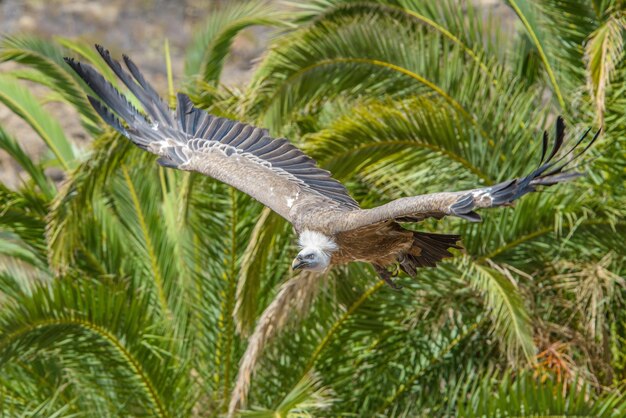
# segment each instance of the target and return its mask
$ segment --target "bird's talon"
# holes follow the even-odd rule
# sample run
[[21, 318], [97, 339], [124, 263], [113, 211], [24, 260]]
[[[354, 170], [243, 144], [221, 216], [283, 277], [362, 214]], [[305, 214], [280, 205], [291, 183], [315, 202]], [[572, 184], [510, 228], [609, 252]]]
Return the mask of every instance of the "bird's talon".
[[396, 290], [400, 290], [404, 287], [396, 283], [389, 277], [385, 276], [383, 279], [392, 289]]

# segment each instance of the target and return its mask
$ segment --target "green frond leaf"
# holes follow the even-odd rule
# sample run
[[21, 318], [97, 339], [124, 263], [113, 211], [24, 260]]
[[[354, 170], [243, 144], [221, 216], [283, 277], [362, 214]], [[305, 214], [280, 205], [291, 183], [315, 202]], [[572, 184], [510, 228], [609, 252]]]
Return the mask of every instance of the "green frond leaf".
[[624, 396], [617, 393], [611, 394], [599, 400], [594, 399], [592, 388], [581, 380], [577, 380], [572, 384], [567, 386], [552, 377], [541, 380], [527, 372], [515, 377], [508, 373], [501, 377], [489, 375], [473, 383], [470, 394], [463, 393], [459, 395], [458, 403], [460, 407], [458, 415], [466, 417], [479, 417], [499, 415], [504, 416], [517, 416], [521, 415], [538, 416], [565, 416], [592, 417], [617, 417], [624, 413], [626, 407], [624, 403]]
[[530, 321], [530, 316], [517, 289], [512, 275], [504, 268], [493, 263], [481, 264], [471, 261], [467, 256], [458, 261], [460, 270], [464, 272], [464, 278], [478, 291], [484, 295], [486, 308], [488, 309], [493, 322], [494, 333], [503, 339], [504, 344], [503, 348], [507, 351], [510, 359], [516, 362], [519, 358], [519, 354], [530, 363], [534, 362], [536, 350], [533, 340], [533, 332]]
[[69, 368], [82, 368], [109, 374], [113, 380], [100, 380], [121, 403], [127, 403], [156, 416], [169, 416], [184, 410], [187, 395], [178, 391], [185, 382], [184, 365], [177, 362], [176, 347], [164, 332], [153, 326], [154, 313], [149, 306], [149, 298], [137, 293], [129, 295], [123, 286], [114, 286], [85, 279], [57, 280], [51, 285], [36, 285], [32, 292], [14, 300], [5, 308], [0, 316], [0, 366], [5, 368], [14, 361], [23, 361], [56, 352], [56, 356]]
[[281, 238], [285, 235], [288, 225], [284, 220], [267, 208], [265, 208], [255, 226], [245, 251], [241, 266], [237, 287], [235, 310], [235, 316], [238, 332], [247, 336], [252, 330], [260, 308], [260, 293], [262, 289], [262, 281], [270, 279], [268, 271], [274, 271], [276, 275], [280, 275], [286, 268], [286, 264], [281, 267], [271, 260], [281, 260], [280, 247], [285, 244]]
[[537, 21], [536, 15], [537, 11], [533, 9], [532, 1], [528, 0], [507, 0], [507, 2], [514, 11], [522, 23], [528, 35], [531, 39], [538, 52], [542, 63], [552, 86], [552, 89], [560, 106], [563, 111], [568, 110], [559, 85], [556, 78], [555, 72], [549, 60], [545, 50], [545, 42], [543, 33], [541, 28]]
[[313, 372], [309, 372], [304, 376], [282, 400], [276, 408], [270, 410], [264, 409], [258, 409], [247, 411], [242, 411], [238, 414], [243, 417], [268, 418], [273, 418], [277, 416], [284, 417], [312, 417], [320, 414], [325, 410], [329, 408], [334, 400], [332, 390], [322, 386], [321, 378]]
[[66, 137], [59, 123], [48, 113], [44, 109], [33, 95], [25, 88], [18, 83], [16, 79], [4, 75], [0, 77], [0, 101], [32, 127], [53, 153], [63, 169], [67, 171], [76, 164], [74, 151], [72, 145]]
[[0, 62], [7, 61], [14, 61], [34, 69], [42, 76], [38, 82], [51, 88], [61, 96], [64, 101], [70, 104], [79, 112], [84, 127], [91, 133], [99, 133], [99, 118], [82, 93], [81, 83], [74, 72], [69, 68], [63, 60], [63, 50], [53, 43], [39, 38], [27, 36], [6, 36], [0, 43]]
[[[462, 12], [453, 1], [444, 1], [436, 3], [429, 3], [412, 1], [400, 2], [393, 0], [386, 1], [340, 0], [317, 0], [304, 3], [293, 3], [293, 6], [301, 9], [297, 22], [332, 20], [349, 16], [367, 16], [377, 14], [399, 19], [403, 24], [417, 24], [422, 25], [440, 34], [445, 38], [462, 48], [468, 56], [472, 58], [486, 74], [490, 75], [493, 82], [497, 83], [496, 75], [491, 72], [490, 64], [485, 62], [484, 53], [482, 49], [486, 43], [492, 42], [494, 37], [485, 37], [481, 40], [472, 39], [478, 31], [462, 28], [456, 23], [474, 20], [472, 4], [467, 4], [461, 19], [457, 19], [455, 12]], [[451, 24], [451, 28], [446, 27], [446, 24]], [[454, 34], [461, 32], [460, 36]]]
[[88, 208], [92, 208], [92, 201], [103, 189], [104, 185], [119, 168], [132, 146], [130, 142], [116, 134], [107, 134], [95, 140], [92, 146], [92, 151], [89, 160], [80, 164], [68, 177], [52, 205], [47, 228], [50, 247], [49, 255], [51, 266], [56, 269], [63, 269], [77, 260], [75, 250], [79, 245], [84, 225], [73, 221]]
[[586, 46], [585, 51], [589, 84], [589, 88], [594, 99], [598, 120], [601, 128], [604, 124], [605, 100], [606, 92], [616, 67], [623, 58], [624, 40], [624, 32], [626, 28], [626, 15], [616, 14], [611, 16], [595, 31], [591, 34]]
[[191, 47], [187, 50], [185, 64], [185, 74], [189, 77], [200, 76], [204, 82], [215, 83], [219, 81], [225, 61], [229, 53], [233, 40], [242, 30], [254, 26], [270, 26], [283, 27], [287, 26], [284, 17], [273, 8], [272, 9], [266, 0], [230, 4], [222, 9], [212, 13], [196, 36]]
[[11, 136], [0, 126], [0, 148], [7, 152], [31, 178], [48, 199], [52, 199], [55, 193], [55, 187], [51, 183], [43, 171], [22, 148], [17, 141]]

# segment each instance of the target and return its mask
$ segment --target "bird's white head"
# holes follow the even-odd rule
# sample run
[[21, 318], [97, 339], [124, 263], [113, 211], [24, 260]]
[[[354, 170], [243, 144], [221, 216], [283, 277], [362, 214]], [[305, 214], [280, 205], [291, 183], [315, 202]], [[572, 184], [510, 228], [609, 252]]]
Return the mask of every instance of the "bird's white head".
[[321, 233], [315, 231], [305, 230], [299, 237], [299, 246], [301, 250], [291, 265], [293, 270], [304, 270], [320, 272], [325, 271], [330, 265], [332, 253], [338, 249], [337, 244], [329, 237]]

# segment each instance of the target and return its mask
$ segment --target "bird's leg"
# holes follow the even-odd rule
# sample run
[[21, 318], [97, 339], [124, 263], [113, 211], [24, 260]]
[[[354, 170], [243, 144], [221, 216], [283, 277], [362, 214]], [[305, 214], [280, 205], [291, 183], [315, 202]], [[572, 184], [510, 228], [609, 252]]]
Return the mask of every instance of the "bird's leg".
[[396, 290], [398, 290], [402, 289], [402, 286], [397, 284], [392, 280], [393, 274], [393, 273], [389, 271], [384, 267], [375, 264], [373, 265], [375, 269], [375, 270], [381, 279], [385, 281], [390, 287]]
[[394, 264], [393, 266], [393, 270], [391, 272], [391, 276], [395, 278], [396, 276], [397, 278], [400, 272], [400, 269], [398, 264]]

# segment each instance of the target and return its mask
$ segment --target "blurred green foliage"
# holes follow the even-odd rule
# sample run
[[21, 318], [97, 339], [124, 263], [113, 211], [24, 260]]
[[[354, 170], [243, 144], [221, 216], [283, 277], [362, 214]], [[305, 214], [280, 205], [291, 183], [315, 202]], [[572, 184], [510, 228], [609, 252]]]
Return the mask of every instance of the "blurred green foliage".
[[[248, 416], [626, 416], [624, 394], [626, 335], [624, 307], [626, 256], [626, 62], [624, 58], [625, 2], [617, 0], [508, 0], [513, 19], [489, 16], [469, 2], [417, 0], [312, 0], [291, 5], [290, 13], [262, 2], [230, 5], [210, 17], [188, 50], [183, 90], [209, 112], [268, 127], [276, 135], [286, 135], [348, 186], [355, 199], [367, 208], [403, 196], [486, 185], [526, 172], [535, 165], [542, 132], [561, 113], [568, 122], [568, 138], [573, 141], [588, 128], [603, 128], [602, 137], [580, 169], [588, 175], [572, 183], [524, 198], [516, 207], [489, 211], [479, 225], [451, 219], [417, 225], [418, 229], [462, 233], [466, 252], [434, 269], [422, 269], [417, 280], [401, 277], [402, 293], [387, 288], [366, 265], [355, 264], [336, 269], [326, 278], [304, 275], [290, 279], [289, 265], [295, 251], [291, 226], [247, 196], [204, 176], [165, 169], [103, 124], [85, 99], [89, 90], [61, 60], [66, 54], [91, 63], [115, 81], [92, 49], [77, 40], [6, 36], [0, 41], [0, 60], [21, 64], [0, 76], [0, 102], [31, 126], [49, 152], [36, 161], [25, 152], [18, 137], [0, 127], [0, 147], [24, 170], [24, 180], [16, 190], [0, 184], [0, 410], [3, 416], [219, 416], [229, 414]], [[239, 90], [218, 83], [237, 33], [255, 24], [273, 27], [273, 38], [249, 85]], [[50, 92], [45, 100], [69, 103], [92, 140], [80, 150], [68, 140], [60, 125], [22, 81], [44, 85]], [[57, 184], [45, 174], [50, 167], [63, 171], [65, 179]]]

